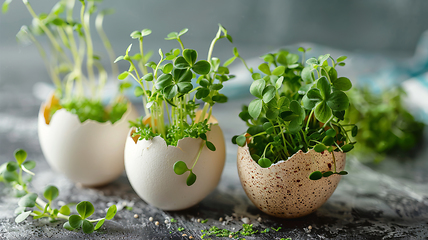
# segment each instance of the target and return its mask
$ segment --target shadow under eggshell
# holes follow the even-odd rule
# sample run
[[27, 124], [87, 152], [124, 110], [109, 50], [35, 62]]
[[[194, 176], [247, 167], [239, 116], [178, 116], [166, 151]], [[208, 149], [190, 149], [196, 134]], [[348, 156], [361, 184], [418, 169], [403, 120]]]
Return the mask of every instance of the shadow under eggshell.
[[60, 109], [54, 113], [49, 124], [46, 124], [45, 118], [43, 113], [44, 107], [43, 103], [40, 109], [38, 119], [38, 132], [40, 143], [44, 156], [51, 167], [58, 172], [62, 173], [73, 181], [89, 187], [104, 185], [116, 179], [124, 171], [124, 163], [123, 154], [127, 133], [129, 130], [129, 120], [135, 120], [139, 115], [129, 102], [128, 109], [121, 119], [113, 124], [109, 122], [102, 123], [91, 120], [87, 120], [81, 123], [77, 116], [69, 112], [64, 109]]
[[[311, 173], [318, 170], [322, 172], [333, 170], [333, 162], [331, 153], [326, 151], [322, 153], [318, 153], [313, 150], [306, 152], [300, 151], [293, 155], [288, 160], [279, 162], [268, 168], [262, 168], [252, 159], [247, 146], [238, 148], [238, 155], [237, 159], [238, 171], [241, 183], [247, 195], [256, 207], [267, 214], [278, 217], [287, 218], [298, 218], [312, 213], [328, 200], [335, 190], [341, 178], [339, 175], [335, 175], [315, 181], [308, 178]], [[346, 154], [341, 152], [334, 152], [338, 172], [344, 170]]]
[[190, 169], [193, 165], [200, 147], [204, 143], [201, 139], [185, 138], [178, 141], [177, 147], [173, 146], [167, 146], [165, 140], [158, 136], [150, 140], [140, 140], [135, 142], [132, 136], [133, 128], [128, 134], [125, 150], [125, 167], [127, 175], [132, 187], [141, 198], [146, 202], [151, 205], [164, 210], [182, 210], [193, 206], [197, 204], [216, 188], [220, 180], [225, 162], [225, 144], [223, 134], [221, 128], [217, 125], [213, 125], [210, 132], [207, 133], [207, 139], [215, 145], [217, 151], [211, 151], [204, 145], [199, 159], [193, 170], [197, 177], [196, 181], [192, 186], [187, 186], [186, 182], [189, 172], [179, 175], [175, 174], [173, 167], [174, 163], [178, 161], [183, 161]]

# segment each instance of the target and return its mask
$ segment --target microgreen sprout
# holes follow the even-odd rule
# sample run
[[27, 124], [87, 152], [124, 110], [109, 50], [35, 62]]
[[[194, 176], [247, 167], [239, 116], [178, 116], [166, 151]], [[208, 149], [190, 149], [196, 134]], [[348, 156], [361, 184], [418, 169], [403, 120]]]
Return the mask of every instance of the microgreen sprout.
[[270, 232], [271, 229], [277, 232], [282, 228], [280, 227], [276, 228], [272, 227], [268, 228], [264, 229], [266, 230], [261, 231], [261, 233], [266, 233]]
[[200, 231], [204, 234], [200, 238], [203, 239], [208, 236], [224, 237], [235, 238], [239, 238], [243, 236], [250, 236], [255, 234], [258, 233], [258, 230], [254, 230], [252, 224], [242, 224], [242, 229], [235, 232], [225, 229], [221, 229], [215, 226], [214, 226], [207, 230], [202, 230]]
[[[109, 121], [113, 123], [119, 120], [126, 111], [127, 107], [126, 100], [123, 96], [123, 91], [131, 85], [123, 84], [119, 85], [117, 95], [111, 100], [110, 107], [105, 108], [102, 102], [104, 88], [108, 78], [108, 74], [104, 66], [101, 62], [101, 57], [95, 54], [93, 39], [91, 32], [91, 17], [97, 13], [94, 23], [95, 28], [103, 43], [111, 63], [113, 62], [115, 55], [102, 26], [104, 15], [110, 14], [112, 10], [97, 11], [96, 1], [90, 0], [80, 0], [80, 19], [73, 18], [76, 0], [59, 0], [49, 13], [36, 13], [28, 0], [22, 0], [33, 19], [31, 26], [22, 26], [16, 37], [19, 42], [26, 43], [34, 43], [56, 88], [55, 95], [59, 102], [48, 106], [46, 117], [51, 117], [58, 110], [62, 108], [78, 116], [81, 122], [91, 119], [100, 122], [105, 122]], [[3, 13], [6, 13], [12, 0], [6, 0], [2, 7]], [[117, 65], [111, 64], [112, 75], [117, 77]], [[43, 36], [47, 39], [48, 47], [42, 42]], [[48, 123], [51, 119], [46, 119]]]
[[303, 59], [299, 62], [299, 55], [291, 53], [285, 50], [281, 50], [276, 53], [263, 55], [264, 63], [260, 64], [258, 68], [259, 72], [248, 69], [252, 74], [253, 82], [250, 87], [251, 94], [256, 97], [248, 106], [244, 106], [239, 116], [248, 126], [246, 133], [233, 137], [232, 142], [242, 146], [248, 145], [252, 157], [261, 167], [266, 168], [281, 160], [285, 160], [300, 150], [306, 152], [310, 149], [320, 152], [329, 151], [333, 160], [334, 170], [322, 173], [318, 170], [312, 173], [308, 178], [315, 180], [330, 176], [334, 174], [345, 175], [345, 171], [337, 172], [334, 151], [348, 152], [353, 149], [355, 142], [351, 141], [350, 135], [355, 136], [358, 128], [353, 124], [342, 124], [346, 111], [349, 106], [349, 100], [345, 92], [351, 89], [352, 85], [351, 81], [345, 77], [339, 77], [335, 67], [344, 65], [345, 56], [335, 59], [328, 54], [322, 55], [317, 58], [310, 58], [305, 61], [304, 57], [308, 50], [299, 47], [299, 51], [303, 53]]
[[[0, 181], [10, 188], [15, 192], [15, 196], [20, 198], [18, 203], [19, 207], [14, 210], [16, 215], [15, 222], [18, 223], [22, 222], [30, 216], [34, 219], [44, 218], [48, 218], [53, 221], [56, 220], [66, 220], [63, 227], [68, 230], [73, 230], [82, 228], [83, 232], [88, 234], [100, 228], [106, 220], [111, 220], [115, 215], [117, 211], [116, 205], [112, 205], [108, 210], [104, 218], [92, 219], [88, 219], [95, 211], [93, 204], [87, 201], [82, 201], [76, 205], [77, 214], [71, 216], [71, 208], [72, 204], [63, 205], [59, 209], [54, 207], [53, 201], [59, 196], [59, 191], [57, 187], [50, 185], [46, 187], [43, 193], [43, 197], [29, 191], [28, 186], [35, 174], [31, 171], [37, 164], [31, 160], [26, 160], [27, 154], [24, 150], [20, 149], [15, 151], [15, 161], [10, 161], [0, 166]], [[27, 175], [22, 175], [24, 171]]]
[[271, 227], [271, 229], [277, 232], [282, 228], [280, 227], [276, 228], [276, 229], [273, 227]]
[[[158, 62], [148, 62], [149, 53], [145, 53], [143, 47], [143, 39], [151, 34], [151, 30], [147, 29], [132, 32], [131, 37], [138, 40], [139, 52], [134, 55], [130, 55], [132, 43], [126, 50], [124, 55], [118, 57], [115, 62], [123, 60], [129, 62], [130, 68], [119, 75], [120, 80], [130, 77], [138, 83], [134, 93], [138, 97], [142, 98], [146, 117], [130, 123], [137, 128], [133, 136], [139, 136], [139, 140], [149, 140], [156, 136], [161, 136], [168, 145], [177, 146], [178, 140], [188, 137], [202, 139], [196, 159], [191, 167], [182, 161], [177, 161], [172, 167], [175, 173], [179, 175], [189, 172], [186, 183], [189, 187], [196, 182], [196, 175], [193, 170], [204, 147], [212, 151], [217, 149], [208, 139], [212, 124], [208, 122], [212, 114], [213, 104], [227, 102], [228, 98], [219, 92], [223, 87], [223, 83], [234, 77], [226, 66], [222, 65], [219, 59], [212, 56], [215, 43], [222, 38], [227, 38], [231, 43], [232, 39], [225, 28], [220, 25], [218, 31], [210, 46], [207, 60], [198, 60], [198, 51], [184, 47], [181, 37], [189, 30], [185, 29], [168, 34], [166, 40], [176, 40], [180, 46], [164, 53], [160, 48], [158, 52], [160, 58]], [[199, 105], [198, 101], [204, 103], [202, 110], [197, 112]], [[196, 80], [196, 87], [192, 84], [192, 80]], [[229, 65], [235, 59], [227, 61]]]

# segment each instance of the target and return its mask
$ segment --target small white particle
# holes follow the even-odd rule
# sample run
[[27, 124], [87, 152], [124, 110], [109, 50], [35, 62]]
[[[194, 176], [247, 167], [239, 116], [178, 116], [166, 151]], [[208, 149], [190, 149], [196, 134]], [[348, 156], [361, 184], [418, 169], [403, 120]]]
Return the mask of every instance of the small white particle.
[[153, 221], [153, 217], [149, 217], [149, 221], [152, 222]]
[[219, 219], [219, 222], [222, 222], [223, 220], [223, 218], [221, 216]]
[[232, 238], [234, 236], [230, 235], [229, 234], [229, 238]]
[[166, 224], [170, 223], [169, 222], [167, 219], [163, 222]]
[[197, 219], [197, 222], [200, 223], [201, 221], [201, 219]]
[[263, 221], [262, 220], [262, 218], [260, 217], [256, 220], [259, 222]]
[[138, 218], [140, 216], [138, 214], [134, 214], [134, 218]]
[[159, 226], [160, 224], [157, 220], [155, 223], [156, 226]]
[[250, 223], [250, 219], [247, 217], [245, 217], [240, 220], [246, 224], [249, 224]]
[[311, 230], [312, 228], [311, 224], [310, 226], [309, 224], [308, 229]]
[[227, 223], [231, 221], [233, 221], [233, 217], [231, 216], [226, 216], [225, 219], [227, 222]]

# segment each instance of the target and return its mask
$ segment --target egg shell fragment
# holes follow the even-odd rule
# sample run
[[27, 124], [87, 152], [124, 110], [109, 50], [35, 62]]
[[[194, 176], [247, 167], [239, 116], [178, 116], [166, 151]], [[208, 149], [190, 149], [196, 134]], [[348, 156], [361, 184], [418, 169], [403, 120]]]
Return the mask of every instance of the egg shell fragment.
[[[317, 153], [312, 149], [305, 153], [301, 150], [285, 161], [281, 161], [267, 168], [260, 167], [252, 158], [249, 151], [248, 146], [238, 148], [237, 164], [239, 177], [243, 188], [247, 195], [256, 207], [262, 211], [270, 215], [283, 218], [296, 218], [304, 216], [316, 211], [321, 205], [325, 203], [335, 190], [341, 178], [341, 175], [334, 175], [314, 181], [309, 179], [309, 175], [315, 171], [333, 171], [333, 161], [332, 154], [327, 151], [321, 153]], [[337, 172], [344, 170], [346, 154], [341, 152], [334, 152], [336, 162]]]
[[128, 108], [121, 119], [113, 124], [110, 122], [101, 123], [93, 120], [87, 120], [81, 123], [77, 115], [71, 113], [63, 109], [57, 109], [48, 125], [44, 115], [45, 103], [43, 103], [40, 109], [38, 117], [38, 131], [39, 139], [43, 154], [51, 167], [56, 171], [62, 173], [71, 180], [84, 186], [91, 187], [104, 185], [118, 178], [124, 169], [124, 160], [123, 155], [127, 133], [129, 130], [129, 120], [134, 120], [139, 116], [132, 104], [128, 103]]
[[[127, 175], [132, 187], [143, 200], [149, 204], [163, 210], [181, 210], [194, 206], [202, 200], [216, 188], [220, 179], [225, 162], [225, 144], [223, 134], [221, 128], [216, 124], [211, 126], [211, 130], [207, 134], [207, 139], [215, 145], [216, 151], [211, 151], [205, 146], [205, 142], [200, 139], [189, 138], [189, 137], [179, 140], [177, 146], [167, 146], [165, 140], [159, 136], [155, 137], [150, 140], [142, 140], [136, 141], [131, 137], [135, 129], [131, 129], [126, 142], [125, 153], [125, 167]], [[193, 170], [197, 177], [196, 181], [192, 186], [187, 186], [186, 182], [189, 172], [179, 175], [175, 174], [173, 167], [176, 161], [181, 161], [185, 162], [188, 168], [192, 167], [197, 156], [201, 144], [204, 144], [200, 157]]]

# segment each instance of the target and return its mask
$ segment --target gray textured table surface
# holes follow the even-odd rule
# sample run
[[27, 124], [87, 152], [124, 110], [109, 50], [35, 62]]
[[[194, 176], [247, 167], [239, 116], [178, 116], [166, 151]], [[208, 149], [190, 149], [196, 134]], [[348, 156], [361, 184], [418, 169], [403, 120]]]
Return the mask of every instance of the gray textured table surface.
[[[53, 238], [63, 239], [86, 238], [115, 239], [188, 239], [190, 235], [199, 240], [202, 230], [214, 226], [238, 230], [242, 225], [241, 217], [248, 217], [259, 231], [269, 227], [281, 227], [280, 231], [261, 234], [256, 234], [245, 239], [279, 239], [288, 237], [294, 239], [426, 239], [428, 235], [428, 172], [428, 155], [427, 140], [423, 143], [419, 151], [406, 159], [388, 159], [380, 165], [370, 167], [362, 164], [353, 157], [348, 157], [347, 170], [351, 173], [343, 178], [336, 191], [326, 204], [309, 216], [292, 220], [287, 220], [270, 217], [259, 211], [247, 198], [240, 184], [236, 167], [236, 146], [230, 143], [231, 136], [244, 130], [245, 126], [237, 117], [241, 104], [249, 99], [232, 100], [228, 105], [217, 105], [215, 112], [227, 139], [227, 161], [220, 183], [215, 191], [196, 206], [184, 211], [174, 212], [165, 212], [149, 206], [136, 195], [124, 174], [117, 180], [101, 188], [87, 189], [75, 185], [63, 176], [52, 171], [47, 164], [41, 152], [37, 136], [37, 112], [41, 101], [32, 96], [31, 91], [18, 92], [2, 87], [0, 91], [0, 163], [12, 160], [13, 152], [17, 147], [26, 149], [30, 158], [37, 161], [36, 174], [32, 184], [34, 192], [42, 192], [45, 185], [54, 184], [60, 189], [59, 200], [67, 202], [89, 200], [95, 203], [96, 215], [101, 217], [107, 205], [113, 203], [133, 206], [132, 210], [121, 209], [112, 221], [108, 221], [100, 231], [91, 235], [63, 230], [61, 222], [50, 223], [46, 220], [29, 220], [19, 224], [14, 223], [14, 210], [18, 201], [0, 190], [0, 239]], [[234, 217], [227, 225], [223, 225], [218, 218]], [[165, 224], [164, 219], [177, 218], [177, 223]], [[159, 227], [149, 220], [150, 216], [161, 223]], [[208, 223], [198, 223], [196, 219], [208, 219]], [[177, 227], [184, 227], [184, 231], [178, 232]], [[134, 214], [138, 214], [140, 218], [134, 218]], [[261, 216], [262, 222], [256, 221]]]

